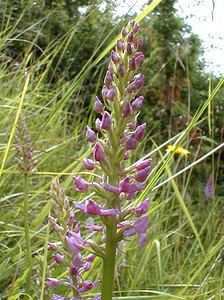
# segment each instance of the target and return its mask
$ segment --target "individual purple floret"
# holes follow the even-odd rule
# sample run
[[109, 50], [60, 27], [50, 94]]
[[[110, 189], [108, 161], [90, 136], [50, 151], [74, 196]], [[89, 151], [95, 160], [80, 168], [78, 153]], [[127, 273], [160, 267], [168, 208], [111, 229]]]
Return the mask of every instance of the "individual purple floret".
[[149, 204], [149, 199], [146, 199], [140, 203], [134, 210], [134, 215], [135, 217], [139, 217], [148, 212]]
[[149, 167], [147, 167], [137, 172], [137, 173], [134, 177], [137, 182], [144, 182], [147, 178], [151, 170], [151, 169], [150, 165]]
[[144, 216], [144, 217], [137, 219], [134, 224], [130, 228], [125, 231], [124, 232], [124, 236], [129, 236], [133, 235], [137, 233], [139, 236], [139, 248], [142, 248], [147, 242], [147, 237], [145, 233], [146, 233], [148, 226], [149, 221], [149, 217], [148, 216]]
[[91, 184], [84, 179], [78, 176], [73, 176], [73, 179], [75, 186], [76, 191], [80, 192], [84, 192], [83, 193], [87, 191], [90, 187]]
[[131, 193], [139, 191], [145, 188], [147, 186], [144, 184], [140, 184], [138, 185], [130, 182], [130, 178], [128, 177], [127, 177], [119, 183], [119, 192], [122, 193], [122, 192], [125, 193]]
[[45, 282], [46, 285], [53, 288], [56, 287], [61, 284], [61, 281], [55, 278], [47, 278]]
[[82, 204], [78, 202], [74, 202], [75, 207], [77, 208], [86, 214], [104, 216], [113, 216], [118, 214], [120, 212], [116, 209], [103, 209], [95, 202], [91, 199], [90, 199], [86, 201], [86, 204]]

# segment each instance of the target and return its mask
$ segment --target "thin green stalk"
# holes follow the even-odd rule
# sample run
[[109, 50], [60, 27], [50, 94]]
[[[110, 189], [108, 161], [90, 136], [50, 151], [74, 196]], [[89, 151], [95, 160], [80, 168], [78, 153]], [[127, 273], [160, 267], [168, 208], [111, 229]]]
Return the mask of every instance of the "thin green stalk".
[[41, 287], [41, 291], [40, 300], [43, 300], [44, 298], [45, 281], [46, 277], [47, 267], [47, 259], [48, 249], [49, 233], [50, 229], [50, 225], [48, 223], [47, 228], [45, 242], [44, 248], [44, 252], [43, 267], [42, 280]]
[[26, 250], [27, 269], [28, 271], [26, 281], [26, 293], [29, 294], [30, 288], [30, 282], [31, 268], [31, 264], [32, 260], [31, 253], [30, 239], [29, 232], [29, 212], [28, 208], [29, 192], [29, 180], [28, 175], [26, 172], [24, 175], [24, 228], [25, 232]]
[[110, 217], [110, 223], [106, 228], [106, 252], [105, 256], [103, 260], [103, 273], [102, 286], [102, 290], [101, 299], [104, 300], [111, 300], [112, 298], [113, 289], [114, 277], [115, 267], [116, 247], [116, 226], [117, 228], [116, 221], [116, 217]]

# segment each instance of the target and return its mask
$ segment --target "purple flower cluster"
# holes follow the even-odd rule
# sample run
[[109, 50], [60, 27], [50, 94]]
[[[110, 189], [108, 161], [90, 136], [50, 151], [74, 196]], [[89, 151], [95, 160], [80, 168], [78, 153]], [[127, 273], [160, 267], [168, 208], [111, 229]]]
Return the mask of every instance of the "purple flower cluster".
[[[48, 278], [46, 284], [52, 288], [64, 283], [73, 290], [73, 298], [65, 298], [55, 295], [52, 299], [74, 299], [82, 299], [82, 293], [91, 289], [99, 283], [99, 281], [94, 282], [83, 280], [83, 273], [89, 270], [93, 259], [97, 256], [103, 259], [103, 274], [112, 274], [110, 278], [102, 278], [102, 299], [107, 300], [112, 299], [108, 292], [108, 281], [113, 281], [113, 272], [106, 273], [105, 268], [114, 268], [115, 259], [110, 257], [117, 255], [115, 250], [119, 250], [119, 241], [128, 240], [130, 236], [137, 235], [139, 247], [143, 247], [148, 242], [146, 233], [149, 222], [148, 210], [149, 206], [149, 199], [143, 200], [138, 206], [130, 204], [138, 192], [146, 188], [145, 182], [151, 170], [151, 159], [142, 160], [132, 165], [127, 164], [132, 150], [136, 149], [145, 136], [146, 123], [137, 126], [137, 120], [144, 98], [138, 95], [140, 89], [144, 83], [144, 76], [138, 70], [144, 60], [144, 56], [141, 50], [144, 41], [138, 38], [139, 32], [139, 25], [134, 21], [130, 21], [126, 29], [122, 28], [121, 37], [116, 44], [116, 51], [111, 51], [111, 58], [106, 73], [102, 90], [102, 100], [97, 96], [93, 107], [98, 116], [95, 123], [95, 131], [87, 125], [86, 132], [86, 138], [93, 146], [93, 157], [84, 159], [83, 164], [86, 169], [91, 171], [97, 169], [101, 179], [97, 182], [90, 182], [79, 176], [74, 176], [73, 179], [76, 191], [82, 193], [88, 193], [89, 190], [94, 191], [100, 202], [87, 197], [85, 203], [73, 201], [74, 208], [70, 208], [69, 202], [59, 184], [57, 180], [52, 184], [51, 195], [53, 199], [53, 212], [56, 219], [49, 215], [49, 221], [60, 239], [61, 244], [49, 243], [50, 248], [57, 252], [52, 257], [56, 263], [65, 265], [69, 272], [69, 279], [62, 279]], [[75, 209], [89, 216], [96, 216], [96, 220], [102, 222], [98, 225], [84, 226], [94, 236], [99, 234], [102, 236], [96, 241], [83, 238], [80, 231], [80, 223], [74, 223]], [[91, 254], [86, 256], [86, 250], [90, 250]], [[101, 299], [100, 294], [93, 299]]]
[[35, 168], [38, 162], [33, 160], [33, 154], [34, 148], [32, 145], [31, 137], [30, 136], [27, 125], [24, 118], [20, 117], [18, 124], [16, 128], [15, 141], [16, 142], [15, 147], [16, 152], [15, 159], [16, 162], [18, 166], [19, 171], [21, 172], [28, 173], [33, 172], [36, 170]]
[[204, 192], [206, 199], [210, 199], [208, 198], [213, 199], [214, 197], [214, 181], [213, 174], [210, 174], [205, 187], [204, 190]]
[[[104, 79], [104, 84], [102, 90], [102, 100], [98, 97], [95, 98], [94, 111], [102, 117], [96, 119], [95, 127], [96, 131], [87, 126], [86, 133], [86, 138], [90, 143], [94, 144], [93, 158], [84, 158], [84, 165], [87, 170], [101, 169], [102, 175], [102, 182], [89, 182], [78, 176], [73, 177], [76, 191], [84, 193], [91, 189], [103, 200], [101, 204], [96, 203], [93, 199], [89, 199], [84, 203], [74, 202], [75, 207], [86, 214], [101, 216], [105, 226], [107, 222], [105, 217], [116, 216], [119, 240], [133, 234], [139, 234], [139, 246], [143, 246], [146, 242], [146, 231], [149, 220], [148, 216], [142, 217], [142, 214], [136, 214], [134, 207], [124, 214], [125, 200], [129, 200], [134, 198], [137, 192], [143, 190], [146, 186], [145, 182], [151, 170], [150, 164], [152, 159], [145, 160], [135, 165], [127, 166], [127, 160], [132, 150], [136, 149], [140, 141], [144, 138], [146, 127], [146, 123], [137, 126], [137, 116], [142, 105], [144, 97], [137, 95], [144, 82], [144, 76], [140, 73], [138, 73], [138, 69], [144, 61], [144, 56], [141, 50], [143, 43], [142, 39], [138, 39], [139, 29], [139, 25], [134, 21], [130, 21], [127, 30], [123, 28], [121, 33], [121, 37], [116, 44], [116, 51], [111, 51], [111, 58]], [[140, 219], [126, 224], [127, 219], [132, 216]], [[143, 206], [148, 209], [148, 200], [144, 200], [139, 207]], [[125, 230], [121, 230], [120, 227], [124, 228], [125, 225]], [[148, 213], [145, 208], [144, 213]], [[121, 231], [123, 235], [121, 239]]]
[[[58, 295], [53, 295], [53, 299], [58, 300], [56, 299], [70, 300], [81, 299], [83, 293], [90, 290], [99, 284], [99, 281], [92, 282], [92, 281], [83, 279], [83, 274], [90, 270], [92, 262], [95, 258], [95, 254], [91, 253], [84, 256], [83, 253], [86, 247], [88, 247], [88, 243], [82, 238], [80, 228], [80, 223], [74, 221], [75, 213], [74, 209], [70, 207], [69, 200], [66, 196], [57, 179], [55, 179], [51, 186], [50, 193], [52, 200], [52, 206], [53, 214], [56, 218], [49, 216], [48, 219], [53, 229], [56, 233], [60, 241], [61, 242], [55, 243], [49, 242], [48, 245], [54, 252], [52, 256], [56, 264], [64, 265], [68, 272], [68, 277], [60, 280], [52, 277], [47, 278], [45, 284], [49, 287], [54, 288], [60, 285], [66, 285], [72, 290], [74, 297], [70, 298], [62, 297]], [[99, 300], [101, 296], [97, 296], [94, 298], [88, 298]]]

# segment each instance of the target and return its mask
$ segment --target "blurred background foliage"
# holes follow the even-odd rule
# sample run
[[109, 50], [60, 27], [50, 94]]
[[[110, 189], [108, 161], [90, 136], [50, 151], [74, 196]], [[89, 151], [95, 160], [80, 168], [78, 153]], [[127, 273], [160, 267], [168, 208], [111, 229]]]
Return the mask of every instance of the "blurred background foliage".
[[[116, 12], [116, 1], [74, 1], [70, 0], [58, 1], [22, 1], [2, 0], [0, 20], [3, 35], [7, 42], [1, 52], [1, 59], [6, 60], [12, 65], [19, 65], [26, 54], [32, 52], [32, 61], [36, 59], [46, 57], [51, 66], [46, 77], [47, 84], [52, 83], [54, 88], [55, 82], [63, 80], [68, 82], [74, 79], [86, 64], [94, 60], [107, 43], [118, 34], [120, 27], [125, 24], [133, 15], [122, 16]], [[192, 30], [185, 20], [179, 17], [175, 6], [176, 0], [169, 0], [163, 2], [148, 16], [141, 22], [142, 34], [145, 40], [144, 51], [146, 59], [143, 69], [146, 79], [144, 90], [145, 101], [143, 118], [153, 118], [157, 133], [159, 127], [161, 139], [165, 138], [183, 129], [189, 121], [191, 116], [208, 95], [208, 82], [211, 75], [206, 74], [202, 57], [203, 50], [200, 39]], [[106, 65], [108, 57], [97, 65], [93, 67], [80, 87], [83, 98], [83, 103], [87, 106], [91, 101], [92, 96], [98, 92], [99, 86], [97, 85], [99, 74], [103, 74], [104, 70], [100, 72], [101, 66]], [[67, 108], [71, 113], [74, 108], [71, 102]], [[212, 77], [213, 83], [217, 79]], [[56, 52], [51, 50], [57, 48]], [[221, 123], [218, 127], [222, 128]]]

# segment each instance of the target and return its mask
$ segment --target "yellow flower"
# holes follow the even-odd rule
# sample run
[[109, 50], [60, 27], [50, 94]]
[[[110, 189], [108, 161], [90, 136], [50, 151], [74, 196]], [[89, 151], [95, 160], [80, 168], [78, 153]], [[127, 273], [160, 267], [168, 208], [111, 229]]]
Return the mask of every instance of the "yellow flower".
[[179, 155], [185, 156], [186, 155], [191, 152], [188, 151], [188, 150], [181, 147], [179, 147], [172, 145], [168, 145], [167, 149], [165, 150], [168, 152], [173, 152]]

